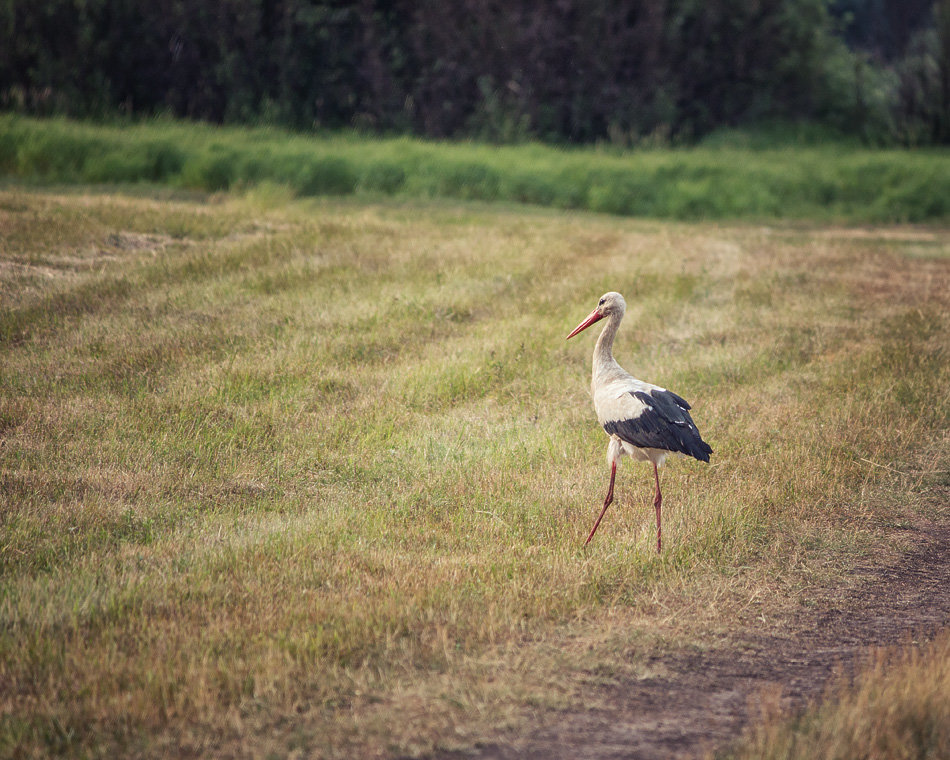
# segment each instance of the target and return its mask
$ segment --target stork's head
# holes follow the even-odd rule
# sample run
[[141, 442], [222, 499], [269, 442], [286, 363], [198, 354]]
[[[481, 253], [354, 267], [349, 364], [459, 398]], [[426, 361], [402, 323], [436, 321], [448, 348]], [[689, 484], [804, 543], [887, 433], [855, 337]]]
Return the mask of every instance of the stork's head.
[[600, 297], [597, 307], [566, 337], [569, 339], [603, 318], [610, 316], [617, 315], [619, 319], [624, 315], [626, 307], [625, 301], [621, 294], [614, 292], [609, 292]]

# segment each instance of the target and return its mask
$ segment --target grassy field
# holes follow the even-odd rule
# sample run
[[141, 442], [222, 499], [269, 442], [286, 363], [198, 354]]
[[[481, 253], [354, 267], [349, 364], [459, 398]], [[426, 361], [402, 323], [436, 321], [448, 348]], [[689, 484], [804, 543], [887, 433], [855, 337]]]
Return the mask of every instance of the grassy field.
[[443, 198], [524, 203], [563, 209], [584, 209], [617, 215], [688, 220], [715, 219], [799, 219], [882, 223], [950, 220], [950, 153], [946, 150], [872, 150], [839, 141], [823, 144], [806, 137], [794, 149], [764, 133], [758, 138], [737, 134], [717, 135], [695, 148], [626, 151], [608, 148], [560, 149], [534, 144], [503, 147], [466, 143], [439, 143], [410, 139], [368, 139], [355, 134], [312, 136], [267, 129], [220, 128], [161, 121], [113, 127], [60, 120], [35, 120], [0, 114], [0, 173], [33, 183], [158, 183], [210, 192], [251, 187], [265, 183], [281, 185], [297, 196], [354, 196], [367, 199], [390, 197], [424, 199]]
[[[0, 190], [0, 527], [0, 756], [222, 755], [364, 757], [460, 746], [543, 717], [616, 667], [636, 672], [658, 648], [701, 646], [707, 636], [760, 626], [845, 582], [856, 560], [898, 550], [885, 538], [887, 525], [916, 516], [949, 466], [950, 233], [944, 228], [691, 224], [436, 201], [299, 199], [285, 186], [267, 185], [211, 196], [142, 187], [137, 192]], [[650, 472], [629, 464], [618, 475], [618, 499], [588, 550], [581, 547], [606, 488], [605, 443], [587, 396], [592, 339], [563, 339], [609, 288], [623, 292], [630, 307], [616, 349], [624, 366], [691, 399], [695, 420], [715, 451], [711, 466], [681, 459], [664, 467], [664, 552], [655, 554]]]

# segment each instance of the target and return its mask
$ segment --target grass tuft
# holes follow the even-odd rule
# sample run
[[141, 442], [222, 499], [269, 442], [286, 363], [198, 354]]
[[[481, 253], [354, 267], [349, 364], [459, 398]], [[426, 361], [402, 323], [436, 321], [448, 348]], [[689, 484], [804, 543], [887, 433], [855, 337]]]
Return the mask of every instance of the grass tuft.
[[743, 758], [797, 760], [819, 756], [831, 760], [846, 760], [853, 758], [937, 758], [950, 755], [950, 702], [946, 699], [950, 689], [950, 638], [945, 633], [927, 645], [900, 650], [884, 650], [876, 652], [871, 662], [853, 683], [842, 683], [832, 688], [823, 701], [792, 722], [772, 717], [755, 730], [744, 746], [728, 756], [738, 759]]

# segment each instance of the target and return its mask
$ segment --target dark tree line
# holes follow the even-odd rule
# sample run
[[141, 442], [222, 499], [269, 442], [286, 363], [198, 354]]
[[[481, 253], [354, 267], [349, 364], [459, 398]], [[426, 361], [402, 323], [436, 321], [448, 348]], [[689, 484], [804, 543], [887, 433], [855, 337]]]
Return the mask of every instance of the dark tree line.
[[354, 126], [378, 132], [409, 132], [436, 137], [474, 136], [505, 141], [531, 137], [554, 141], [693, 139], [717, 128], [786, 120], [817, 121], [864, 137], [950, 142], [950, 0], [836, 0], [667, 0], [337, 0], [0, 0], [0, 107], [28, 112], [100, 117], [163, 113], [215, 122], [269, 122], [297, 128]]

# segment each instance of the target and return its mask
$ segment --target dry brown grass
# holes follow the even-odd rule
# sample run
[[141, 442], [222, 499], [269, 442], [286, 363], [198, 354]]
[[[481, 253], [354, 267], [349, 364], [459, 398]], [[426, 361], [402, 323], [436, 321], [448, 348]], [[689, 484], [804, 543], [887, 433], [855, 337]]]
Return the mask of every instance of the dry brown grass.
[[[886, 549], [881, 524], [913, 510], [929, 476], [917, 463], [948, 426], [949, 237], [944, 230], [862, 231], [666, 224], [473, 206], [294, 202], [272, 189], [202, 202], [96, 195], [4, 192], [0, 284], [0, 480], [5, 508], [0, 519], [0, 748], [12, 754], [194, 754], [370, 756], [459, 745], [541, 714], [582, 691], [594, 662], [637, 672], [653, 647], [672, 647], [768, 621], [846, 578], [854, 558]], [[607, 289], [623, 291], [631, 308], [617, 347], [622, 364], [691, 398], [697, 421], [716, 452], [712, 467], [678, 461], [663, 471], [668, 549], [654, 556], [648, 473], [632, 465], [620, 472], [618, 503], [589, 551], [580, 549], [605, 484], [603, 441], [586, 398], [590, 344], [565, 344], [564, 335]]]
[[915, 758], [942, 758], [950, 755], [950, 636], [945, 633], [923, 647], [877, 650], [855, 681], [841, 680], [830, 690], [823, 701], [792, 721], [777, 715], [766, 715], [762, 723], [733, 758], [795, 760], [819, 757], [831, 760], [850, 760], [857, 758], [900, 760]]

